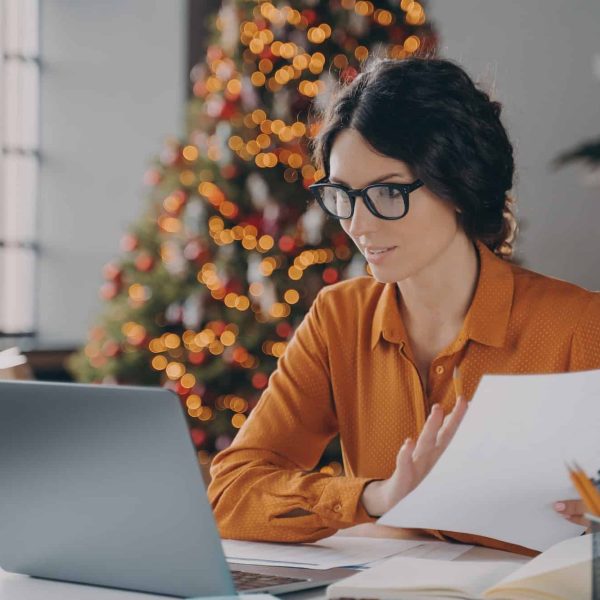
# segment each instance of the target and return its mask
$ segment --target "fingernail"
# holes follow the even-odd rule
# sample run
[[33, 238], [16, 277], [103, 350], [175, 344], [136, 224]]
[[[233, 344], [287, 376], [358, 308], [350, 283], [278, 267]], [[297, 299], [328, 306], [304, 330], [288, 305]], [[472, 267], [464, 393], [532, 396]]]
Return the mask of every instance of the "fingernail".
[[560, 512], [565, 510], [566, 509], [566, 505], [565, 504], [561, 502], [557, 502], [554, 506], [556, 510]]

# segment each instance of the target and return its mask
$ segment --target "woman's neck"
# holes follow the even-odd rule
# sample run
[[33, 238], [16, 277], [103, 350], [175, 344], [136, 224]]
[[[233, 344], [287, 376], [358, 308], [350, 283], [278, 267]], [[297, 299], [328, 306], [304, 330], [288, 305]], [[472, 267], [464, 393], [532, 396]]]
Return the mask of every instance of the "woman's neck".
[[479, 273], [479, 257], [476, 247], [464, 232], [459, 232], [454, 238], [446, 250], [429, 265], [414, 276], [398, 282], [402, 303], [402, 315], [407, 328], [434, 336], [439, 332], [442, 336], [446, 330], [460, 329], [472, 300], [477, 284]]

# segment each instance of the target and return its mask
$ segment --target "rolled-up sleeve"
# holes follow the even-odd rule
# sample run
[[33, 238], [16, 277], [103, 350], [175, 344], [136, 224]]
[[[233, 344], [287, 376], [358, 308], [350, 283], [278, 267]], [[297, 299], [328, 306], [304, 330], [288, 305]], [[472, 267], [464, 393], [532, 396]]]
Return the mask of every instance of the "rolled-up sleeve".
[[[361, 501], [362, 490], [372, 478], [334, 476], [313, 471], [329, 441], [339, 432], [331, 388], [327, 338], [323, 326], [324, 289], [317, 297], [292, 338], [258, 403], [230, 446], [215, 456], [210, 470], [211, 478], [208, 494], [222, 537], [260, 541], [314, 541], [332, 534], [337, 530], [360, 523], [376, 521], [365, 510]], [[310, 513], [297, 516], [284, 516], [298, 509]]]
[[569, 361], [569, 371], [578, 371], [600, 369], [600, 292], [595, 292], [583, 310], [573, 333]]

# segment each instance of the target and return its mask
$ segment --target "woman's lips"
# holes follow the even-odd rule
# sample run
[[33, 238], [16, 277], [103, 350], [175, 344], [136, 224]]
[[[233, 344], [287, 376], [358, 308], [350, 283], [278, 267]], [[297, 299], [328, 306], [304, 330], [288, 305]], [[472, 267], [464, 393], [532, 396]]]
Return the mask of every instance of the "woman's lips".
[[391, 254], [396, 248], [396, 246], [386, 247], [371, 247], [373, 246], [365, 248], [365, 255], [367, 259], [370, 263], [377, 264], [381, 262]]

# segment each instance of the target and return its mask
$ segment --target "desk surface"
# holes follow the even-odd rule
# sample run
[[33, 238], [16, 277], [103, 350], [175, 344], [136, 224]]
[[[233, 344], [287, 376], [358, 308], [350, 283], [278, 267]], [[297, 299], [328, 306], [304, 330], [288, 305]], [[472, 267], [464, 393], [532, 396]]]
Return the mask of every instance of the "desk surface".
[[[45, 580], [5, 572], [0, 569], [0, 600], [152, 600], [165, 599], [170, 597], [90, 586]], [[412, 532], [374, 524], [363, 524], [341, 531], [339, 535], [408, 539], [432, 539], [416, 535]], [[496, 559], [511, 560], [517, 563], [524, 563], [531, 559], [526, 557], [501, 551], [478, 547], [474, 547], [455, 560], [485, 560]], [[320, 600], [325, 598], [324, 587], [284, 595], [286, 600]]]

